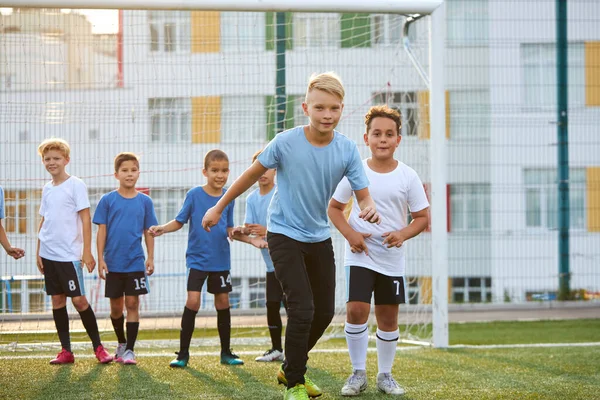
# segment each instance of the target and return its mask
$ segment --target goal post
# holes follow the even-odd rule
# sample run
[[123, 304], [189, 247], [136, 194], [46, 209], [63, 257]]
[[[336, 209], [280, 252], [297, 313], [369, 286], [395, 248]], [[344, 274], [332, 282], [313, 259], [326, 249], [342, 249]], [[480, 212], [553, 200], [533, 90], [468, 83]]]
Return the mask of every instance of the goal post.
[[[93, 9], [150, 10], [244, 12], [254, 12], [330, 13], [356, 13], [356, 15], [369, 14], [390, 14], [410, 16], [421, 15], [428, 15], [428, 39], [429, 46], [427, 54], [408, 54], [406, 58], [425, 57], [426, 67], [415, 73], [415, 83], [409, 86], [413, 87], [410, 93], [402, 94], [412, 99], [417, 97], [418, 87], [425, 88], [428, 93], [426, 97], [419, 97], [418, 107], [426, 107], [429, 120], [428, 124], [429, 140], [425, 145], [420, 144], [428, 152], [427, 170], [431, 210], [431, 230], [428, 241], [429, 247], [427, 257], [430, 263], [429, 284], [430, 290], [428, 303], [421, 310], [425, 308], [432, 324], [431, 336], [425, 341], [435, 347], [442, 348], [448, 347], [449, 342], [448, 331], [448, 256], [447, 233], [447, 189], [446, 170], [447, 166], [446, 129], [446, 97], [444, 76], [445, 46], [445, 6], [443, 0], [373, 0], [369, 1], [359, 0], [333, 0], [329, 1], [317, 0], [240, 0], [232, 1], [214, 0], [210, 1], [202, 0], [181, 0], [177, 1], [161, 0], [148, 0], [141, 3], [134, 0], [30, 0], [25, 3], [28, 8], [53, 9]], [[86, 108], [86, 104], [98, 103], [101, 110], [108, 98], [118, 104], [123, 103], [123, 108], [115, 109], [115, 128], [129, 122], [135, 127], [131, 139], [121, 139], [134, 150], [138, 145], [137, 138], [144, 134], [140, 131], [149, 127], [138, 125], [138, 119], [142, 119], [142, 114], [126, 100], [115, 100], [119, 96], [111, 94], [104, 100], [100, 99], [101, 91], [96, 90], [82, 96], [69, 97], [68, 93], [60, 94], [61, 101], [54, 103], [44, 100], [29, 108], [33, 112], [43, 114], [46, 121], [54, 119], [54, 122], [68, 120], [69, 112], [59, 108], [71, 101], [77, 110], [70, 117], [86, 114], [86, 118], [92, 119], [97, 116], [93, 112], [101, 113], [103, 111], [93, 111], [93, 106]], [[218, 88], [210, 88], [200, 97], [196, 97], [191, 100], [191, 112], [186, 117], [185, 123], [195, 126], [194, 113], [198, 110], [204, 110], [207, 116], [197, 123], [198, 127], [202, 124], [203, 130], [207, 126], [211, 127], [218, 120], [213, 118], [214, 108], [218, 107], [223, 116], [218, 119], [219, 124], [226, 114], [225, 109], [229, 110], [229, 115], [233, 115], [237, 103], [235, 98], [230, 99], [232, 104], [226, 106], [215, 100], [219, 96]], [[303, 89], [299, 83], [298, 75], [303, 75], [304, 82], [308, 76], [304, 73], [308, 69], [313, 68], [315, 73], [333, 69], [329, 63], [332, 57], [328, 56], [326, 45], [323, 52], [314, 57], [291, 55], [292, 59], [288, 61], [289, 65], [288, 77], [294, 81], [291, 85], [293, 89], [290, 93], [300, 94]], [[161, 111], [163, 116], [165, 112], [173, 113], [179, 107], [178, 91], [170, 91], [168, 82], [160, 82], [161, 89], [156, 91], [161, 93], [149, 94], [153, 92], [150, 87], [154, 84], [149, 80], [140, 79], [145, 86], [139, 97], [144, 97], [140, 103], [148, 109], [150, 113], [160, 109], [166, 109], [171, 111]], [[269, 76], [256, 76], [254, 81], [250, 79], [253, 72], [242, 72], [247, 74], [239, 84], [240, 86], [253, 84], [257, 87], [264, 87], [270, 84], [273, 88], [270, 98], [265, 100], [266, 105], [279, 104], [278, 95], [273, 84], [276, 71], [274, 56], [273, 59], [256, 61], [261, 63], [260, 74]], [[106, 174], [102, 175], [97, 169], [100, 163], [96, 158], [93, 147], [99, 145], [95, 142], [86, 153], [92, 160], [81, 175], [93, 178], [98, 187], [103, 188], [107, 187], [109, 180]], [[163, 71], [169, 71], [168, 61], [164, 59], [141, 56], [140, 64], [146, 61], [155, 60], [156, 64], [151, 68], [144, 70], [143, 66], [137, 65], [131, 68], [125, 63], [125, 81], [137, 71], [147, 72], [152, 69], [151, 73], [159, 74]], [[188, 160], [196, 160], [188, 148], [180, 147], [182, 154], [179, 158], [175, 150], [169, 156], [180, 164], [168, 171], [173, 174], [178, 171], [188, 171], [194, 168], [183, 165]], [[207, 60], [208, 65], [203, 76], [197, 76], [197, 86], [214, 82], [215, 71], [219, 71], [216, 58], [208, 56], [202, 60]], [[345, 109], [344, 115], [351, 114], [358, 110], [363, 111], [367, 103], [372, 104], [377, 97], [374, 93], [371, 97], [361, 97], [362, 104], [355, 100], [355, 110]], [[243, 169], [240, 165], [248, 162], [245, 149], [242, 158], [234, 160], [230, 182], [237, 177], [236, 173]], [[42, 180], [36, 175], [31, 180], [29, 176], [10, 180], [16, 185], [17, 180], [27, 183], [27, 190], [32, 191], [36, 186], [31, 182]], [[161, 180], [168, 173], [155, 166], [151, 173], [155, 174], [149, 182], [153, 184]], [[309, 64], [303, 68], [294, 68], [293, 61], [311, 59], [306, 63], [317, 61], [320, 55], [324, 60], [322, 64]], [[102, 143], [113, 152], [126, 150], [117, 143], [111, 142], [108, 137]], [[355, 84], [352, 80], [345, 79], [344, 67], [340, 67], [340, 74], [348, 91], [352, 91]], [[23, 2], [12, 0], [2, 1], [1, 7], [24, 7]], [[123, 89], [123, 74], [120, 75], [114, 92], [131, 90], [126, 84]], [[148, 152], [143, 156], [142, 163], [146, 162], [150, 157], [156, 156], [152, 152], [150, 146], [139, 145]], [[180, 252], [183, 246], [174, 239], [169, 242], [173, 245], [170, 253]], [[352, 115], [353, 130], [362, 129], [356, 122], [361, 121], [360, 114]], [[22, 105], [35, 95], [29, 93], [17, 98]], [[6, 112], [12, 112], [18, 120], [21, 111], [16, 108], [5, 107]], [[230, 95], [236, 94], [232, 87], [223, 84], [223, 93]], [[193, 63], [184, 55], [176, 54], [178, 62], [185, 63]], [[238, 149], [248, 144], [227, 142], [230, 148]], [[119, 63], [131, 60], [131, 54], [119, 55]], [[173, 76], [173, 85], [182, 85], [182, 80], [188, 78]], [[162, 140], [160, 134], [153, 131], [154, 127], [150, 127], [152, 139]], [[239, 62], [240, 58], [227, 56], [233, 68], [238, 67], [232, 63]], [[191, 137], [192, 143], [202, 143], [194, 141], [197, 137], [192, 128], [187, 140]], [[339, 252], [340, 247], [336, 247], [337, 261], [343, 259], [343, 252]], [[100, 116], [108, 119], [113, 117], [106, 107], [107, 113]], [[7, 272], [0, 270], [0, 275], [13, 276], [11, 270]], [[257, 59], [247, 50], [243, 55], [248, 58]], [[189, 71], [181, 70], [191, 74], [201, 70], [189, 67]], [[345, 277], [340, 275], [338, 270], [338, 288]], [[118, 40], [128, 41], [127, 35], [119, 32], [122, 38]], [[34, 238], [29, 231], [28, 242], [34, 243]], [[396, 50], [396, 54], [402, 54], [402, 43]], [[246, 290], [252, 283], [246, 280], [243, 285]], [[267, 124], [273, 123], [274, 118], [267, 116]], [[94, 136], [94, 141], [103, 134], [96, 132]], [[227, 75], [227, 71], [223, 71], [223, 76], [230, 78], [234, 75]], [[147, 125], [151, 125], [155, 122], [149, 117]], [[352, 45], [354, 38], [350, 37], [347, 42]], [[177, 290], [182, 289], [181, 283], [177, 283]], [[51, 106], [61, 110], [54, 110], [47, 104], [56, 104]], [[72, 164], [84, 162], [80, 158]], [[258, 260], [257, 256], [253, 253], [252, 260]], [[44, 104], [44, 109], [39, 111], [40, 104]], [[369, 70], [365, 69], [363, 74], [370, 74]], [[0, 110], [2, 110], [3, 100], [0, 100]], [[409, 261], [406, 267], [409, 271], [411, 266]], [[90, 139], [92, 136], [92, 128], [85, 128], [90, 130]], [[169, 188], [164, 188], [165, 192], [169, 191], [174, 192]], [[384, 86], [382, 92], [390, 90]], [[280, 97], [285, 99], [291, 97], [284, 95]], [[163, 125], [158, 129], [163, 129], [165, 122], [161, 120]], [[184, 121], [183, 116], [176, 123]], [[21, 151], [20, 144], [14, 144]], [[183, 187], [188, 183], [182, 183], [178, 185]], [[289, 100], [286, 104], [286, 113], [288, 109]], [[373, 73], [380, 71], [374, 67]], [[12, 101], [7, 97], [7, 105]], [[8, 165], [18, 165], [16, 161]], [[16, 129], [15, 136], [21, 133]], [[20, 230], [19, 226], [15, 224], [15, 229]], [[370, 94], [374, 92], [376, 88], [372, 88]], [[164, 279], [176, 279], [171, 276]], [[160, 36], [168, 33], [159, 32]], [[260, 95], [266, 98], [265, 94], [261, 92]], [[12, 97], [20, 94], [11, 93]], [[248, 302], [252, 299], [246, 295]], [[243, 64], [240, 69], [245, 71]], [[157, 294], [162, 292], [159, 287]], [[70, 133], [74, 138], [76, 133]], [[174, 47], [175, 49], [175, 44], [167, 44]], [[357, 31], [359, 35], [365, 33]], [[165, 123], [170, 124], [172, 119]], [[348, 127], [341, 131], [346, 132]], [[235, 220], [236, 224], [242, 221]], [[403, 30], [399, 29], [401, 36]], [[182, 31], [187, 35], [191, 33]], [[244, 38], [239, 34], [240, 40]], [[362, 51], [359, 44], [357, 48]], [[241, 113], [239, 119], [244, 117]], [[120, 46], [119, 51], [124, 51]], [[395, 97], [393, 92], [390, 97]], [[361, 57], [366, 53], [360, 53]], [[20, 204], [15, 206], [17, 210]], [[110, 122], [105, 125], [111, 126]], [[96, 193], [97, 198], [101, 195]], [[0, 155], [5, 154], [0, 151]], [[80, 157], [84, 158], [83, 153]], [[242, 199], [236, 205], [241, 203]]]

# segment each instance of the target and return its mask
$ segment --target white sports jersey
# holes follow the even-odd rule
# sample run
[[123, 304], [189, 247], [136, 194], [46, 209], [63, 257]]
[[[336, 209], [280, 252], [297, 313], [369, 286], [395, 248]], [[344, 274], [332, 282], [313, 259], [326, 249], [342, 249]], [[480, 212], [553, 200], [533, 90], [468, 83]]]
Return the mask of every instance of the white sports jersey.
[[[388, 232], [401, 230], [407, 226], [407, 220], [408, 212], [418, 212], [429, 206], [423, 185], [416, 172], [411, 168], [399, 161], [395, 170], [388, 173], [378, 173], [369, 168], [367, 160], [363, 160], [365, 171], [370, 182], [369, 191], [375, 203], [377, 210], [381, 217], [380, 225], [370, 223], [359, 218], [360, 209], [355, 198], [352, 206], [352, 210], [348, 221], [351, 227], [358, 232], [371, 234], [373, 236], [364, 239], [369, 251], [369, 257], [363, 252], [353, 254], [347, 241], [345, 247], [345, 266], [359, 266], [368, 268], [387, 276], [405, 276], [404, 246], [388, 248], [382, 244], [384, 238], [382, 234]], [[344, 178], [338, 186], [333, 196], [335, 200], [341, 203], [348, 203], [353, 194], [348, 181]]]
[[40, 243], [40, 256], [53, 261], [71, 262], [81, 259], [83, 248], [83, 241], [82, 222], [78, 212], [90, 207], [86, 186], [78, 177], [70, 176], [67, 180], [55, 187], [52, 182], [48, 182], [43, 189], [40, 214], [44, 219], [39, 235]]

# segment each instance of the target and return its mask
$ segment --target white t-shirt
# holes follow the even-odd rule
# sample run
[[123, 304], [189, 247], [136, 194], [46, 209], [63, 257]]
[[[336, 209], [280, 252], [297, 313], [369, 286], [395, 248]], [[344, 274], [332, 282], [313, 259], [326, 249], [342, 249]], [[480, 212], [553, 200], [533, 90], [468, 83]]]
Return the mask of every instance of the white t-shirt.
[[[370, 182], [369, 191], [375, 203], [377, 210], [381, 217], [380, 225], [370, 223], [359, 218], [360, 209], [356, 200], [353, 201], [352, 210], [348, 221], [351, 227], [358, 232], [371, 234], [373, 236], [364, 239], [369, 251], [369, 257], [363, 252], [353, 254], [347, 241], [345, 247], [345, 266], [358, 266], [368, 268], [387, 276], [405, 276], [404, 246], [388, 248], [382, 244], [384, 238], [382, 234], [388, 232], [401, 230], [407, 226], [407, 220], [408, 212], [418, 212], [428, 207], [429, 205], [422, 182], [414, 170], [401, 162], [399, 162], [395, 170], [388, 173], [378, 173], [369, 168], [367, 160], [363, 160], [365, 171]], [[353, 193], [347, 180], [343, 179], [338, 186], [333, 196], [335, 200], [341, 203], [348, 203]]]
[[90, 207], [86, 186], [79, 178], [72, 176], [58, 186], [54, 186], [52, 182], [48, 182], [43, 189], [41, 204], [39, 213], [44, 219], [39, 235], [40, 243], [40, 257], [54, 261], [70, 262], [82, 259], [83, 241], [82, 222], [78, 212]]

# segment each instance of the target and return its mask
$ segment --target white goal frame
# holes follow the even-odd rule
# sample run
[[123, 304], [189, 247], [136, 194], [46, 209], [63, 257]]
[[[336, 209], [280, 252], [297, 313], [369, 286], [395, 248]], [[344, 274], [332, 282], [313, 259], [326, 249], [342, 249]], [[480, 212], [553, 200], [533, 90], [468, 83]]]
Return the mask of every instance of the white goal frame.
[[429, 72], [422, 71], [409, 50], [409, 46], [405, 42], [405, 48], [430, 91], [430, 162], [431, 184], [431, 249], [432, 271], [432, 306], [433, 346], [437, 348], [447, 348], [449, 343], [448, 330], [448, 283], [446, 183], [447, 150], [445, 132], [445, 81], [444, 76], [445, 54], [445, 6], [443, 0], [287, 0], [148, 0], [142, 1], [134, 0], [0, 0], [0, 7], [56, 8], [77, 9], [145, 9], [170, 10], [244, 11], [303, 12], [344, 12], [389, 13], [411, 15], [431, 15], [430, 22]]

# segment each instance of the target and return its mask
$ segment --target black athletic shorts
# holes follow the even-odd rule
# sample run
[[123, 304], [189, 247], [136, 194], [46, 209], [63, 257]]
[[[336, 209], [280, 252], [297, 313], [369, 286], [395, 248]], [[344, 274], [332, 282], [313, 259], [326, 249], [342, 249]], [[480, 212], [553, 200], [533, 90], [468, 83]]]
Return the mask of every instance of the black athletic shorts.
[[145, 271], [140, 271], [136, 272], [124, 273], [112, 272], [106, 273], [105, 297], [110, 298], [119, 298], [124, 295], [129, 296], [134, 296], [143, 295], [149, 293], [149, 283]]
[[208, 292], [213, 294], [222, 293], [228, 293], [232, 291], [232, 288], [230, 271], [203, 271], [192, 268], [188, 268], [188, 274], [187, 291], [192, 291], [201, 292], [205, 281], [207, 281], [207, 288]]
[[44, 270], [45, 290], [48, 295], [55, 295], [64, 294], [68, 297], [76, 297], [85, 295], [85, 291], [83, 277], [83, 265], [81, 261], [66, 262], [54, 261], [42, 258], [42, 262]]
[[407, 303], [405, 281], [403, 276], [394, 277], [385, 275], [367, 268], [355, 266], [346, 267], [347, 283], [347, 301], [358, 301], [367, 303], [371, 303], [372, 294], [374, 293], [375, 305], [384, 305], [403, 304]]

